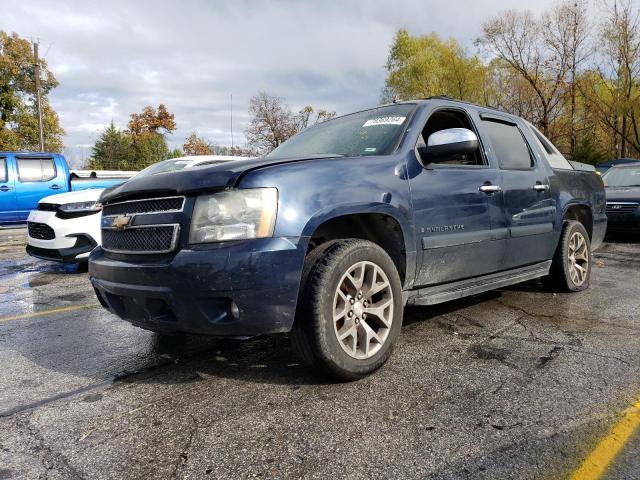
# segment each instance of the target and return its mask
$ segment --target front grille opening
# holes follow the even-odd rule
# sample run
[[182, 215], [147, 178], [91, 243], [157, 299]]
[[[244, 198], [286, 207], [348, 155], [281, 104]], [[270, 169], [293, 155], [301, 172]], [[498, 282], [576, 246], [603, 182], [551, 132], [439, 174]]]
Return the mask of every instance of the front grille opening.
[[176, 231], [179, 227], [176, 225], [168, 225], [164, 226], [156, 226], [132, 228], [123, 230], [102, 229], [102, 243], [105, 250], [117, 253], [166, 253], [172, 251], [175, 247]]
[[103, 216], [113, 215], [134, 214], [169, 212], [181, 211], [184, 205], [185, 197], [167, 197], [165, 198], [147, 199], [117, 203], [107, 204], [103, 206]]
[[53, 229], [49, 226], [45, 224], [36, 222], [27, 222], [28, 228], [28, 233], [29, 237], [36, 239], [46, 240], [50, 240], [55, 239], [55, 233]]

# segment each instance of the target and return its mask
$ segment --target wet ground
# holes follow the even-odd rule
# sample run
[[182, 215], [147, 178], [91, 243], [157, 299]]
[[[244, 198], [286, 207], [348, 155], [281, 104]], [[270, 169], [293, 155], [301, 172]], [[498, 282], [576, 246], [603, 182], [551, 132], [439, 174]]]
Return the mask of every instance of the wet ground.
[[[570, 295], [548, 293], [537, 281], [440, 306], [413, 308], [406, 312], [401, 339], [389, 363], [375, 375], [355, 383], [332, 384], [299, 366], [285, 336], [244, 340], [163, 339], [123, 322], [99, 307], [84, 272], [24, 256], [19, 231], [0, 234], [0, 479], [19, 478], [444, 478], [569, 478], [640, 395], [640, 243], [608, 242], [597, 255], [590, 290]], [[640, 479], [640, 436], [632, 434], [605, 474], [606, 478]]]

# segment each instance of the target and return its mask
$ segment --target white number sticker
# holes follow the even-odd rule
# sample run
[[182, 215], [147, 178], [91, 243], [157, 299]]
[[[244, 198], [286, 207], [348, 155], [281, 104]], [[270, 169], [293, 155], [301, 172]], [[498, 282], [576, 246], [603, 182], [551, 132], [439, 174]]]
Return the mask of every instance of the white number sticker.
[[386, 116], [384, 117], [379, 117], [367, 120], [364, 124], [363, 127], [375, 126], [380, 125], [401, 125], [405, 121], [406, 117], [402, 116]]

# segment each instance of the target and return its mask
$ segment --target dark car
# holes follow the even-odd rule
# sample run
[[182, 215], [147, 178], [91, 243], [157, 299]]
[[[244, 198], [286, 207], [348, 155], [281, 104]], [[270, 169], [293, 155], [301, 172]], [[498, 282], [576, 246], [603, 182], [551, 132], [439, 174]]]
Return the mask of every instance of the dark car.
[[606, 188], [607, 202], [606, 211], [608, 218], [608, 228], [609, 232], [631, 233], [635, 234], [640, 233], [640, 164], [624, 164], [610, 168], [603, 176], [603, 180]]
[[640, 160], [636, 159], [628, 158], [623, 158], [619, 159], [615, 159], [600, 163], [596, 165], [596, 170], [602, 174], [608, 171], [609, 169], [618, 165], [632, 164], [636, 164], [636, 166], [640, 166]]
[[405, 304], [435, 304], [543, 276], [556, 290], [572, 292], [588, 288], [593, 248], [600, 246], [606, 230], [604, 183], [592, 167], [569, 163], [541, 133], [519, 117], [483, 107], [443, 98], [389, 104], [327, 121], [294, 136], [264, 158], [160, 174], [142, 175], [103, 193], [103, 244], [90, 255], [90, 277], [101, 305], [133, 324], [156, 332], [214, 335], [253, 335], [291, 331], [292, 344], [305, 362], [336, 378], [355, 379], [372, 372], [386, 361], [401, 328]]

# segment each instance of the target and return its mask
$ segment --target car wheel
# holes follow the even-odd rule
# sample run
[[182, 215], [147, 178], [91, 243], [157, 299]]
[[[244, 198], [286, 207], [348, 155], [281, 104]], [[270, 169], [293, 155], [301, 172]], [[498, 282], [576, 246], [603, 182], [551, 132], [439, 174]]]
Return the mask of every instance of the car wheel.
[[588, 288], [589, 284], [592, 261], [592, 255], [589, 236], [583, 225], [576, 221], [566, 221], [564, 223], [560, 241], [556, 250], [548, 279], [548, 283], [554, 290], [564, 292], [576, 292]]
[[303, 273], [295, 324], [291, 335], [294, 348], [306, 364], [331, 377], [342, 380], [354, 380], [365, 376], [382, 366], [390, 356], [393, 345], [401, 330], [403, 311], [401, 284], [397, 269], [388, 254], [374, 243], [365, 240], [349, 239], [328, 242], [319, 246], [307, 256]]

